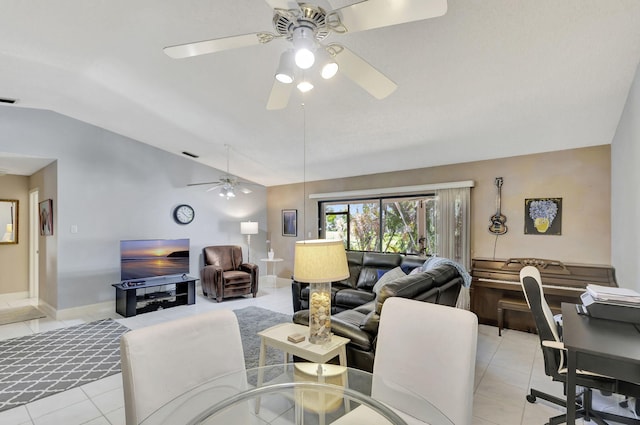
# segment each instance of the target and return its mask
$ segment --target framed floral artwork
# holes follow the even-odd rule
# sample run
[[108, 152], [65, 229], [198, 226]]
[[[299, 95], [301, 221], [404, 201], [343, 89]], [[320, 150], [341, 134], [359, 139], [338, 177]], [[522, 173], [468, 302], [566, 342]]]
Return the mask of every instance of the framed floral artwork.
[[561, 235], [562, 215], [562, 198], [533, 198], [529, 199], [525, 199], [525, 218], [524, 216], [525, 228], [524, 233], [535, 235]]

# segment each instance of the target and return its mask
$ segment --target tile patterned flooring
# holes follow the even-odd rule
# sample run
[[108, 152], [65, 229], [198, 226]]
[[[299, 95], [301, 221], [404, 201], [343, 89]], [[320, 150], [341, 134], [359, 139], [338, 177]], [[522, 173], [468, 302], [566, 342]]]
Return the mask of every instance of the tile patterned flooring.
[[[546, 423], [549, 417], [562, 413], [560, 409], [543, 401], [531, 404], [524, 399], [530, 386], [562, 397], [562, 384], [552, 382], [544, 374], [543, 362], [538, 340], [536, 335], [510, 330], [504, 330], [500, 338], [495, 327], [480, 325], [479, 330], [474, 390], [473, 425], [538, 425]], [[13, 425], [125, 425], [121, 375], [117, 374], [104, 379], [0, 413], [0, 424]], [[195, 305], [171, 308], [124, 319], [114, 312], [109, 316], [132, 329], [216, 309], [237, 309], [253, 305], [288, 314], [292, 313], [291, 294], [288, 280], [279, 279], [277, 288], [261, 288], [257, 298], [242, 298], [226, 300], [221, 303], [205, 299], [199, 294]], [[77, 317], [72, 320], [58, 321], [47, 318], [0, 326], [0, 339], [13, 338], [53, 329], [106, 318], [101, 315]], [[595, 400], [596, 408], [605, 403], [614, 405], [610, 410], [618, 409], [616, 403], [620, 398], [609, 397], [603, 400]], [[11, 306], [22, 305], [30, 301], [11, 302]]]

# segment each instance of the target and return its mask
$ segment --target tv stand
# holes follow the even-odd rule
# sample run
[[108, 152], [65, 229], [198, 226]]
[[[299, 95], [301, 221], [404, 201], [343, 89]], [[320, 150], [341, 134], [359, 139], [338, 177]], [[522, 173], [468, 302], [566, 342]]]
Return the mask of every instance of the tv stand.
[[[143, 313], [157, 310], [161, 308], [168, 308], [180, 305], [189, 305], [195, 303], [195, 283], [197, 279], [186, 275], [179, 275], [156, 277], [140, 279], [134, 279], [113, 284], [112, 285], [116, 290], [116, 312], [125, 317], [129, 317], [134, 316], [139, 313]], [[153, 291], [148, 289], [153, 287]]]

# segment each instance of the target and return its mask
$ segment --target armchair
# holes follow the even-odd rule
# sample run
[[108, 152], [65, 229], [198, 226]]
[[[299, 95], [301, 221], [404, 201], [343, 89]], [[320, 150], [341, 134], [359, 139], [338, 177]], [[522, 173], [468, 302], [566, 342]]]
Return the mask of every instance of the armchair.
[[258, 290], [258, 275], [259, 269], [257, 265], [250, 263], [243, 263], [242, 250], [240, 246], [211, 246], [203, 248], [204, 267], [201, 271], [201, 282], [204, 295], [208, 297], [215, 295], [217, 302], [222, 301], [226, 297], [250, 294], [255, 298]]

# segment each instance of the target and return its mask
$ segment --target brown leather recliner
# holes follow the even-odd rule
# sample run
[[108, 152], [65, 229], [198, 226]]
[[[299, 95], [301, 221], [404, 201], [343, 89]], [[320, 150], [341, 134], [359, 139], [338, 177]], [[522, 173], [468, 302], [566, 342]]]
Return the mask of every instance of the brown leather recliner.
[[242, 250], [240, 246], [228, 246], [211, 246], [203, 248], [204, 267], [201, 271], [201, 285], [205, 296], [215, 296], [218, 302], [227, 297], [252, 294], [255, 299], [258, 289], [258, 280], [259, 270], [257, 265], [250, 263], [243, 263]]

